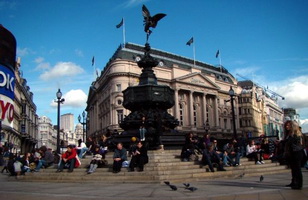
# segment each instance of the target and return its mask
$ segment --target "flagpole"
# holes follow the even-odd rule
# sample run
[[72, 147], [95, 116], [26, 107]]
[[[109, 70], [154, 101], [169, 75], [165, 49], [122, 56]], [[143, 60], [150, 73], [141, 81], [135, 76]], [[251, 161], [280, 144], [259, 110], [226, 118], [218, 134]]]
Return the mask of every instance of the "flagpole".
[[220, 72], [222, 72], [222, 68], [221, 59], [221, 54], [219, 50], [219, 62], [220, 68]]
[[196, 61], [195, 56], [195, 41], [193, 41], [193, 54], [194, 64], [194, 68], [195, 66], [195, 59]]
[[125, 38], [126, 40], [125, 35], [125, 21], [123, 16], [123, 46], [125, 49], [125, 41], [126, 43]]

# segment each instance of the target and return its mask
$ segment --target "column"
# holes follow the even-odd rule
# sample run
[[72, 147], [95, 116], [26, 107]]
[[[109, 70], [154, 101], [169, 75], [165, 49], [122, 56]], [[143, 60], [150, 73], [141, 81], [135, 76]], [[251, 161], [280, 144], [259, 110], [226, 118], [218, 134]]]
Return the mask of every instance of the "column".
[[173, 114], [176, 119], [179, 119], [179, 107], [178, 92], [180, 90], [174, 89], [175, 93], [175, 98], [174, 102], [175, 100], [174, 110], [174, 114]]
[[193, 120], [193, 93], [194, 92], [190, 91], [189, 96], [189, 113], [190, 117], [189, 115], [190, 122], [190, 126], [193, 127], [193, 123], [194, 125]]
[[207, 118], [206, 113], [206, 109], [207, 105], [205, 104], [207, 104], [206, 99], [206, 95], [207, 94], [203, 93], [202, 101], [203, 115], [203, 123], [206, 123]]
[[218, 109], [217, 96], [215, 96], [214, 99], [214, 114], [215, 112], [214, 117], [214, 122], [215, 126], [217, 126], [218, 128], [219, 124], [219, 120]]

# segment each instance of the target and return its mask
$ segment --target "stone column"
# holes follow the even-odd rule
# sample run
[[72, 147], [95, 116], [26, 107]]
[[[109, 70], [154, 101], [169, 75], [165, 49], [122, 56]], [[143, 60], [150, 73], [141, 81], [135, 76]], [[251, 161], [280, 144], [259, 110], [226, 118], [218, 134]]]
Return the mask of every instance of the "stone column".
[[206, 123], [207, 117], [206, 112], [207, 104], [206, 99], [206, 95], [207, 94], [203, 93], [202, 101], [203, 115], [203, 123]]
[[177, 120], [178, 118], [179, 120], [179, 106], [178, 91], [180, 90], [174, 89], [175, 95], [175, 101], [174, 110], [174, 114], [173, 114]]
[[214, 118], [214, 122], [215, 126], [217, 126], [218, 128], [219, 124], [219, 120], [218, 109], [217, 96], [215, 96], [214, 99], [214, 113], [215, 111]]
[[190, 91], [189, 96], [189, 115], [190, 119], [189, 117], [190, 121], [190, 126], [193, 127], [193, 123], [194, 125], [193, 120], [193, 93], [194, 92]]

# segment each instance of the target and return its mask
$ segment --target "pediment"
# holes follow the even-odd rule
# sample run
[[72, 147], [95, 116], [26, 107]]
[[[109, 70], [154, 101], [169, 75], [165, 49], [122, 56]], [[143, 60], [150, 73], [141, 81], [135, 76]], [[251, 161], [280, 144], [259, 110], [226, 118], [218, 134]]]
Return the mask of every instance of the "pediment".
[[218, 85], [205, 76], [198, 72], [197, 72], [176, 78], [175, 80], [178, 82], [186, 83], [192, 85], [200, 86], [209, 88], [218, 90], [221, 88]]

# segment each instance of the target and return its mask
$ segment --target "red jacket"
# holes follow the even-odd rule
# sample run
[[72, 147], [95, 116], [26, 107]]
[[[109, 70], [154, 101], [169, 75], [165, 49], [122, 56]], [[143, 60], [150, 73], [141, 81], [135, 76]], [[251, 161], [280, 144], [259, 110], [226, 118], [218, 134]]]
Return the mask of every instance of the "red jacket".
[[70, 160], [74, 158], [76, 159], [75, 166], [75, 168], [79, 167], [81, 164], [81, 163], [77, 155], [77, 152], [75, 148], [73, 148], [71, 152], [66, 151], [66, 152], [62, 154], [62, 159], [65, 158], [68, 160]]

